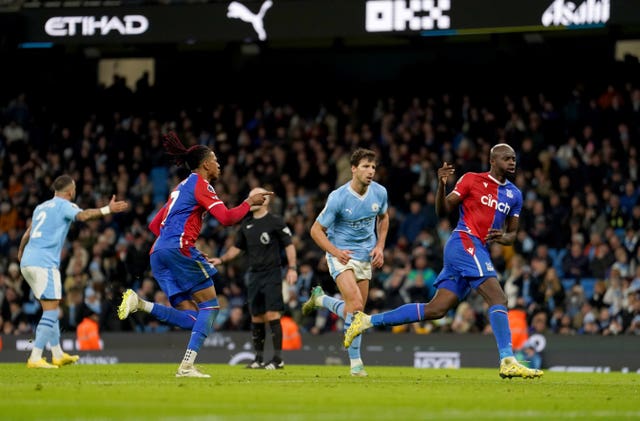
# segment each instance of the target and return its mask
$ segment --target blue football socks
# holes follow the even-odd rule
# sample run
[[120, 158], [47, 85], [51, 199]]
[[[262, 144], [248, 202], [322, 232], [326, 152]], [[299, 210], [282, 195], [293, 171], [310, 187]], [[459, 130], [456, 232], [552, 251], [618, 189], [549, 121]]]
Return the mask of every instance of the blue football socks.
[[193, 326], [191, 337], [188, 345], [188, 349], [198, 352], [207, 336], [213, 331], [213, 323], [219, 311], [219, 307], [218, 298], [213, 299], [208, 301], [202, 302], [198, 304], [199, 310], [196, 321]]
[[58, 327], [57, 336], [55, 331], [58, 325], [58, 309], [54, 310], [48, 310], [44, 311], [36, 328], [36, 334], [34, 346], [39, 349], [44, 349], [49, 342], [51, 346], [59, 344], [59, 329]]
[[322, 306], [338, 316], [338, 317], [342, 319], [344, 318], [344, 314], [343, 314], [345, 302], [341, 300], [331, 297], [325, 294], [322, 298]]
[[512, 348], [510, 327], [509, 326], [507, 308], [502, 305], [493, 305], [488, 309], [490, 323], [497, 343], [500, 359], [507, 357], [512, 357], [514, 356]]
[[[343, 314], [345, 303], [344, 301], [325, 295], [322, 299], [322, 306], [326, 308], [333, 313], [342, 319], [344, 318], [344, 332], [348, 329], [351, 324], [353, 313], [348, 313], [345, 319]], [[357, 359], [361, 359], [360, 346], [362, 338], [359, 336], [354, 339], [348, 350], [348, 354], [351, 360]]]
[[152, 315], [160, 321], [188, 330], [192, 330], [196, 321], [198, 313], [193, 310], [180, 310], [162, 305], [155, 302], [150, 313]]
[[424, 308], [425, 304], [421, 303], [409, 303], [401, 306], [393, 310], [378, 314], [371, 315], [371, 322], [373, 326], [392, 326], [410, 323], [424, 320]]

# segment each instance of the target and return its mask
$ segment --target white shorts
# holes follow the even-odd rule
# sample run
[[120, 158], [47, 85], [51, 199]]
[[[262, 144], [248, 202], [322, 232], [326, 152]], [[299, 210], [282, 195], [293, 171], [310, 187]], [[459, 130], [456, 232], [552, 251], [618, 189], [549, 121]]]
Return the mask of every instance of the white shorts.
[[49, 268], [33, 266], [28, 266], [24, 267], [21, 267], [21, 272], [27, 282], [33, 291], [34, 295], [37, 299], [60, 300], [62, 297], [61, 290], [62, 292], [61, 278], [60, 271], [56, 268]]
[[372, 267], [370, 261], [362, 261], [351, 259], [348, 261], [346, 265], [341, 264], [338, 259], [332, 255], [328, 254], [326, 256], [330, 274], [334, 280], [343, 272], [349, 269], [353, 270], [357, 282], [367, 280], [371, 280], [372, 274]]

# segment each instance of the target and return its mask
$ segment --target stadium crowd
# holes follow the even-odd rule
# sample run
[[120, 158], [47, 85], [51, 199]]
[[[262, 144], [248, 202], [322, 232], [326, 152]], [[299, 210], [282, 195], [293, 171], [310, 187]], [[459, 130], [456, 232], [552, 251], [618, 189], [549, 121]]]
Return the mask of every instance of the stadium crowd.
[[[187, 146], [200, 143], [213, 148], [222, 166], [221, 176], [214, 185], [222, 201], [233, 207], [253, 188], [261, 186], [276, 192], [270, 211], [283, 216], [292, 231], [299, 264], [298, 284], [282, 288], [288, 310], [305, 333], [316, 334], [339, 329], [339, 321], [322, 311], [304, 318], [300, 310], [314, 284], [331, 294], [337, 294], [322, 252], [310, 238], [309, 230], [331, 190], [351, 179], [349, 155], [357, 147], [373, 148], [380, 158], [376, 178], [388, 190], [390, 226], [383, 268], [374, 272], [366, 313], [373, 313], [414, 301], [428, 301], [434, 293], [433, 282], [441, 267], [442, 248], [458, 217], [436, 218], [434, 203], [437, 169], [444, 162], [454, 163], [458, 177], [468, 171], [488, 171], [489, 146], [500, 140], [511, 144], [518, 154], [516, 183], [525, 198], [518, 237], [514, 247], [492, 246], [491, 251], [511, 309], [525, 313], [529, 332], [592, 335], [640, 334], [640, 199], [638, 153], [640, 142], [640, 85], [625, 81], [595, 86], [566, 86], [564, 92], [530, 92], [482, 97], [468, 94], [441, 93], [430, 96], [341, 99], [320, 104], [264, 101], [258, 104], [223, 104], [147, 113], [155, 88], [139, 84], [133, 92], [120, 79], [97, 95], [96, 107], [79, 118], [54, 120], [42, 106], [33, 107], [30, 94], [21, 94], [0, 105], [0, 325], [2, 334], [32, 334], [41, 310], [20, 273], [17, 257], [18, 244], [35, 206], [53, 194], [46, 188], [56, 176], [68, 172], [77, 182], [77, 204], [82, 208], [105, 206], [112, 194], [132, 204], [132, 211], [72, 226], [63, 254], [63, 297], [61, 321], [62, 331], [74, 331], [84, 315], [97, 314], [101, 331], [165, 332], [171, 328], [140, 312], [121, 322], [114, 312], [123, 290], [131, 287], [146, 299], [168, 305], [168, 301], [151, 276], [148, 252], [155, 238], [146, 226], [184, 175], [166, 161], [160, 135], [175, 129]], [[215, 323], [218, 330], [250, 330], [242, 262], [242, 258], [221, 267], [215, 282], [222, 310]], [[490, 329], [482, 298], [474, 294], [442, 320], [395, 328], [397, 332], [484, 332]], [[235, 243], [236, 228], [220, 226], [214, 218], [207, 218], [197, 247], [211, 257], [220, 256]]]

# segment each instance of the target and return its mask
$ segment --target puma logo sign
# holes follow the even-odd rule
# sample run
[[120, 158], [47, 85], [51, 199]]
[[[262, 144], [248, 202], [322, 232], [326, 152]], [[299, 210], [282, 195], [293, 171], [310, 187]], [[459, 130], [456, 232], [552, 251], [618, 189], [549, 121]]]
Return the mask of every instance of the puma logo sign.
[[263, 41], [267, 39], [267, 35], [264, 26], [263, 18], [266, 12], [273, 4], [272, 0], [267, 0], [261, 6], [259, 11], [256, 15], [244, 5], [238, 2], [234, 1], [229, 4], [227, 12], [227, 17], [232, 18], [236, 18], [248, 23], [251, 23], [260, 40]]

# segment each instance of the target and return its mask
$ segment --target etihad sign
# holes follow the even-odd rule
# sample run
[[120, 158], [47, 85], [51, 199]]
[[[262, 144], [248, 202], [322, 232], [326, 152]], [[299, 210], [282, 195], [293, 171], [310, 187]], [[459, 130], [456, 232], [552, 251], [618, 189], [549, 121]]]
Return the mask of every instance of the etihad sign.
[[149, 24], [148, 19], [142, 15], [126, 15], [122, 17], [114, 16], [71, 16], [53, 17], [47, 20], [45, 24], [45, 31], [49, 36], [58, 37], [87, 36], [104, 36], [114, 33], [122, 35], [139, 35], [147, 31]]
[[575, 25], [604, 24], [610, 19], [610, 0], [587, 0], [579, 5], [570, 1], [556, 0], [543, 12], [541, 20], [544, 26], [566, 26]]

